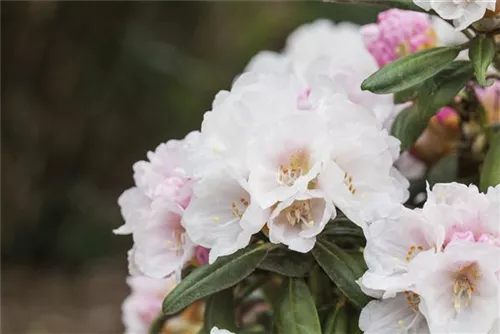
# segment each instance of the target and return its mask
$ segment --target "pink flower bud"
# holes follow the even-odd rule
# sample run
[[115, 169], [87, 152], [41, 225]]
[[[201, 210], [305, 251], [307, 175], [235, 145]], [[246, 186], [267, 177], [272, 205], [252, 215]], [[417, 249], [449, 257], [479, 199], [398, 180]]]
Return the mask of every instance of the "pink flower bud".
[[377, 23], [363, 26], [361, 29], [365, 45], [369, 51], [376, 60], [379, 66], [383, 66], [388, 63], [402, 57], [421, 50], [436, 46], [436, 36], [432, 26], [428, 15], [426, 14], [396, 9], [390, 9], [379, 14]]
[[491, 125], [496, 123], [500, 123], [500, 80], [495, 80], [491, 86], [483, 88], [477, 87], [475, 90], [477, 96], [484, 109], [485, 109], [487, 121]]

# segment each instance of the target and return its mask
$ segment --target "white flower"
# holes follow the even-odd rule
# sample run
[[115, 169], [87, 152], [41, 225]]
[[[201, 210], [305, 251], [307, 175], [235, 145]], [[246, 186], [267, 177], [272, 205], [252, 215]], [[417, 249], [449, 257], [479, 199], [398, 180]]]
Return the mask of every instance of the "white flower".
[[395, 205], [379, 205], [377, 220], [373, 221], [365, 231], [367, 242], [364, 254], [368, 270], [359, 281], [363, 291], [375, 297], [392, 298], [402, 292], [418, 294], [420, 300], [419, 309], [426, 318], [431, 332], [438, 333], [492, 333], [498, 326], [498, 316], [500, 300], [500, 186], [491, 187], [486, 194], [479, 193], [477, 187], [454, 183], [448, 184], [436, 184], [433, 189], [426, 190], [428, 199], [422, 209], [409, 210]]
[[211, 173], [222, 165], [227, 166], [243, 177], [248, 177], [248, 165], [246, 159], [246, 155], [248, 143], [254, 136], [256, 130], [262, 125], [271, 123], [279, 119], [284, 115], [298, 110], [299, 96], [305, 89], [298, 80], [292, 80], [292, 74], [268, 75], [256, 73], [244, 73], [234, 83], [230, 92], [224, 91], [218, 93], [213, 103], [212, 110], [205, 114], [201, 129], [201, 135], [197, 145], [190, 156], [190, 164], [195, 175], [200, 178]]
[[441, 248], [444, 237], [444, 229], [436, 224], [430, 224], [415, 211], [406, 208], [401, 205], [380, 202], [377, 219], [372, 221], [365, 233], [367, 241], [364, 252], [364, 256], [368, 269], [360, 281], [363, 288], [382, 291], [383, 298], [394, 297], [396, 293], [408, 290], [414, 282], [409, 278], [408, 267], [417, 254], [423, 251], [434, 251]]
[[415, 4], [428, 11], [432, 9], [442, 18], [448, 20], [453, 20], [453, 23], [457, 30], [463, 30], [471, 24], [481, 19], [485, 14], [487, 9], [494, 11], [496, 6], [496, 0], [412, 0]]
[[379, 95], [360, 90], [361, 82], [378, 69], [375, 60], [365, 48], [358, 26], [348, 23], [335, 24], [330, 21], [322, 19], [309, 24], [304, 25], [298, 28], [288, 37], [285, 49], [280, 54], [268, 51], [264, 51], [256, 55], [248, 64], [245, 71], [265, 73], [277, 72], [282, 73], [287, 72], [293, 72], [307, 84], [314, 76], [325, 75], [331, 78], [337, 84], [345, 89], [351, 101], [364, 106], [371, 110], [376, 116], [380, 123], [384, 123], [394, 115], [398, 110], [393, 104], [392, 95]]
[[210, 334], [235, 334], [227, 330], [223, 329], [219, 329], [219, 328], [215, 326], [211, 329]]
[[198, 133], [191, 133], [182, 141], [172, 140], [158, 146], [154, 152], [148, 152], [148, 161], [141, 161], [134, 164], [134, 178], [136, 186], [125, 191], [118, 200], [125, 224], [114, 231], [117, 234], [133, 234], [134, 244], [128, 255], [130, 272], [136, 274], [142, 274], [155, 278], [162, 278], [181, 270], [183, 265], [190, 260], [193, 255], [195, 245], [186, 235], [184, 228], [181, 224], [181, 218], [184, 209], [190, 201], [191, 194], [190, 179], [183, 167], [186, 165], [188, 148], [194, 144], [198, 137]]
[[368, 303], [362, 310], [359, 319], [359, 328], [366, 334], [423, 334], [430, 333], [425, 318], [419, 310], [420, 299], [418, 295], [408, 291], [399, 293], [393, 298], [382, 300], [374, 300]]
[[219, 256], [229, 255], [248, 245], [252, 234], [258, 232], [267, 221], [269, 217], [268, 210], [262, 210], [250, 197], [245, 180], [228, 176], [228, 171], [219, 171], [203, 179], [195, 185], [193, 198], [183, 217], [183, 223], [190, 238], [195, 242], [203, 247], [210, 248], [209, 263], [213, 263]]
[[499, 314], [499, 308], [500, 284], [498, 274], [500, 267], [500, 248], [488, 244], [459, 240], [450, 242], [441, 253], [427, 252], [419, 254], [410, 265], [410, 273], [414, 274], [417, 280], [414, 291], [420, 295], [421, 301], [426, 306], [420, 309], [426, 316], [431, 331], [437, 333], [488, 333], [492, 328]]
[[307, 190], [311, 181], [317, 177], [329, 152], [328, 135], [328, 129], [318, 115], [302, 111], [285, 117], [280, 120], [264, 127], [257, 133], [254, 141], [250, 143], [248, 151], [248, 163], [250, 171], [249, 180], [249, 187], [253, 197], [264, 208], [268, 208], [277, 203], [292, 198], [297, 194]]
[[305, 253], [309, 252], [314, 246], [316, 240], [316, 236], [322, 231], [330, 219], [335, 216], [335, 208], [331, 202], [319, 193], [314, 194], [303, 194], [279, 203], [273, 211], [268, 224], [270, 241], [274, 243], [283, 243], [289, 246], [290, 249], [300, 252]]
[[[263, 74], [250, 72], [242, 74], [235, 82], [230, 92], [219, 93], [213, 104], [213, 110], [205, 115], [197, 151], [191, 164], [196, 167], [198, 182], [196, 198], [188, 208], [184, 221], [190, 237], [202, 246], [212, 248], [211, 262], [217, 256], [230, 254], [248, 243], [250, 235], [258, 232], [268, 223], [271, 241], [285, 244], [296, 251], [307, 252], [313, 247], [316, 236], [336, 213], [334, 206], [338, 207], [351, 219], [362, 226], [369, 215], [371, 202], [380, 196], [387, 196], [401, 202], [407, 198], [407, 182], [392, 166], [399, 154], [399, 142], [382, 129], [370, 112], [348, 100], [343, 91], [327, 76], [317, 76], [306, 84], [291, 73]], [[232, 202], [237, 204], [238, 214], [233, 214]]]

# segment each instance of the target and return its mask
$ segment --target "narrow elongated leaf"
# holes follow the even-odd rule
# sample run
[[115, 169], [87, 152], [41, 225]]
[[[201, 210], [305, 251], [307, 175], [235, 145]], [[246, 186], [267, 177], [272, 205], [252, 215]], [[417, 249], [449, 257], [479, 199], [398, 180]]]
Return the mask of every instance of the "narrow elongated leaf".
[[480, 179], [480, 187], [482, 191], [487, 191], [488, 187], [493, 186], [500, 184], [500, 132], [496, 132], [493, 136], [486, 156], [483, 164]]
[[455, 97], [472, 77], [473, 73], [473, 69], [471, 63], [468, 61], [455, 61], [423, 84], [418, 96], [418, 110], [420, 115], [427, 121], [442, 107], [453, 101]]
[[372, 2], [375, 4], [385, 5], [390, 8], [396, 8], [415, 11], [424, 11], [422, 8], [414, 4], [413, 0], [379, 0]]
[[422, 84], [418, 84], [416, 85], [401, 91], [394, 93], [393, 99], [395, 104], [401, 104], [406, 102], [415, 100], [417, 98], [419, 90]]
[[359, 324], [360, 310], [356, 310], [351, 307], [349, 306], [351, 305], [347, 305], [347, 313], [349, 314], [348, 327], [348, 333], [351, 334], [363, 334], [363, 333], [359, 327]]
[[425, 12], [425, 10], [418, 6], [414, 4], [412, 0], [379, 0], [368, 2], [365, 0], [322, 0], [325, 2], [329, 2], [343, 4], [358, 4], [365, 5], [367, 4], [375, 6], [379, 6], [383, 9], [384, 8], [396, 8], [416, 11]]
[[309, 274], [315, 261], [310, 254], [303, 254], [288, 250], [282, 247], [271, 250], [267, 254], [263, 261], [258, 265], [258, 268], [280, 274], [284, 276], [293, 277], [303, 277]]
[[235, 318], [235, 309], [232, 289], [226, 289], [213, 295], [208, 298], [205, 306], [204, 321], [204, 328], [206, 333], [210, 333], [211, 329], [215, 326], [234, 332], [237, 330]]
[[324, 326], [323, 333], [326, 334], [335, 334], [348, 333], [348, 322], [346, 309], [345, 304], [345, 299], [337, 302], [333, 311], [328, 318]]
[[177, 285], [174, 290], [170, 292], [163, 302], [163, 312], [168, 315], [176, 313], [193, 302], [222, 290], [229, 288], [242, 280], [253, 272], [264, 258], [269, 250], [273, 246], [268, 243], [263, 245], [251, 245], [231, 255], [220, 258], [214, 263], [197, 268]]
[[308, 278], [308, 285], [312, 296], [318, 309], [327, 304], [331, 304], [332, 296], [332, 283], [328, 276], [324, 272], [319, 266], [315, 266], [315, 268], [311, 272]]
[[431, 77], [447, 66], [451, 62], [456, 58], [461, 48], [453, 47], [439, 47], [421, 51], [399, 59], [386, 65], [362, 82], [361, 88], [379, 94], [393, 93], [402, 91], [418, 84]]
[[359, 308], [361, 308], [370, 300], [361, 290], [357, 283], [355, 282], [363, 273], [358, 272], [359, 266], [352, 257], [337, 246], [325, 240], [318, 240], [315, 247], [312, 251], [312, 253], [318, 263], [330, 278], [351, 302]]
[[341, 218], [337, 218], [327, 224], [324, 230], [320, 235], [320, 237], [330, 238], [331, 237], [341, 237], [339, 238], [347, 237], [360, 238], [364, 238], [364, 235], [362, 229], [347, 218], [342, 216]]
[[314, 301], [307, 286], [303, 280], [299, 278], [289, 278], [284, 290], [277, 310], [275, 314], [275, 329], [278, 334], [321, 334], [321, 327]]
[[415, 105], [404, 110], [398, 114], [392, 125], [391, 134], [400, 140], [401, 144], [401, 150], [404, 151], [408, 150], [415, 142], [426, 128], [429, 120], [425, 117], [421, 117], [418, 112], [417, 108]]
[[479, 35], [473, 40], [469, 50], [469, 57], [473, 65], [476, 76], [477, 82], [482, 86], [486, 86], [486, 76], [487, 70], [489, 66], [492, 62], [495, 56], [495, 43], [492, 36]]

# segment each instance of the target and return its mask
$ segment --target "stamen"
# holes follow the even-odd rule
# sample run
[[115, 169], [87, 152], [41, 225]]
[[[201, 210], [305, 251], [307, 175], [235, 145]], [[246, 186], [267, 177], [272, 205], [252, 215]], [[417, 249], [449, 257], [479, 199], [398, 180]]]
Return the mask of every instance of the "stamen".
[[279, 184], [287, 186], [293, 185], [296, 180], [300, 177], [308, 172], [309, 168], [309, 154], [305, 150], [301, 150], [292, 154], [288, 160], [288, 164], [284, 165], [280, 165], [277, 172], [276, 178]]
[[312, 219], [312, 215], [310, 211], [311, 209], [311, 205], [310, 200], [302, 200], [300, 201], [296, 201], [290, 206], [283, 210], [283, 212], [287, 221], [291, 226], [295, 226], [297, 224], [302, 223], [310, 227], [314, 226], [314, 220]]
[[232, 213], [236, 218], [241, 219], [245, 211], [249, 204], [249, 201], [246, 199], [242, 197], [238, 200], [240, 201], [233, 201], [231, 205]]
[[405, 294], [407, 302], [412, 310], [416, 313], [418, 313], [419, 312], [418, 307], [420, 302], [420, 298], [419, 295], [413, 292], [409, 291], [404, 291]]
[[467, 307], [472, 299], [472, 295], [475, 290], [475, 281], [479, 279], [480, 275], [477, 264], [475, 262], [464, 267], [457, 272], [455, 281], [453, 285], [453, 294], [452, 299], [455, 310], [458, 314], [461, 310], [462, 306]]
[[356, 189], [353, 184], [353, 177], [351, 176], [346, 172], [345, 171], [344, 178], [344, 183], [347, 187], [348, 189], [351, 193], [353, 196], [356, 192]]
[[416, 245], [418, 246], [412, 245], [411, 245], [407, 253], [406, 258], [405, 257], [406, 262], [410, 262], [410, 261], [419, 251], [423, 251], [423, 246], [421, 245]]

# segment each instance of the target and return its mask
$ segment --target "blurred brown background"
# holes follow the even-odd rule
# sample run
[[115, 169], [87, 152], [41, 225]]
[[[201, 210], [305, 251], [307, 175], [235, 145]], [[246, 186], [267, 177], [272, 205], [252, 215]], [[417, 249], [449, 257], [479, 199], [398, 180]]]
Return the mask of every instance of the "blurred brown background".
[[298, 25], [321, 17], [361, 23], [375, 21], [376, 9], [307, 2], [66, 2], [1, 2], [1, 30], [2, 34], [1, 75], [2, 112], [1, 127], [1, 188], [2, 192], [1, 229], [1, 293], [2, 333], [122, 333], [120, 304], [128, 293], [124, 280], [126, 273], [126, 251], [131, 245], [131, 238], [114, 236], [110, 231], [122, 223], [116, 200], [121, 192], [132, 185], [132, 163], [145, 157], [146, 151], [171, 138], [182, 138], [188, 131], [199, 128], [203, 113], [210, 108], [213, 96], [219, 89], [228, 89], [234, 76], [240, 72], [253, 54], [262, 49], [280, 50], [287, 35]]

